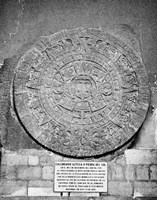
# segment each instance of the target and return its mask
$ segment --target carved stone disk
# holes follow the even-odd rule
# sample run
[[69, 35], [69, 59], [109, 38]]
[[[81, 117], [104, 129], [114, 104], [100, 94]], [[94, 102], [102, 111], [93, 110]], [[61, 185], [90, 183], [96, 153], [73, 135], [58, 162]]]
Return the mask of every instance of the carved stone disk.
[[13, 85], [13, 93], [15, 105], [18, 117], [30, 134], [41, 144], [56, 152], [71, 156], [82, 157], [100, 155], [116, 149], [128, 141], [137, 131], [145, 119], [149, 104], [150, 92], [147, 75], [140, 57], [136, 51], [131, 47], [110, 34], [97, 29], [91, 29], [80, 28], [72, 30], [67, 30], [48, 36], [41, 37], [21, 58], [18, 63], [15, 73]]

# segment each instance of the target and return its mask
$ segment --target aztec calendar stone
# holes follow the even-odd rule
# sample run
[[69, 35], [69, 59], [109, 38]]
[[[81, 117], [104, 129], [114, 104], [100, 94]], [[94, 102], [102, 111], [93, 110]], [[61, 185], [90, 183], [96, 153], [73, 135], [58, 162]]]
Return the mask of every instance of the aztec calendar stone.
[[17, 65], [14, 76], [13, 87], [13, 99], [17, 116], [20, 121], [25, 128], [35, 140], [47, 148], [55, 152], [70, 156], [79, 157], [86, 157], [100, 155], [114, 150], [129, 141], [141, 126], [145, 118], [149, 106], [150, 94], [150, 90], [147, 75], [140, 56], [132, 47], [110, 34], [98, 29], [82, 28], [71, 30], [66, 30], [47, 36], [42, 37], [22, 56]]

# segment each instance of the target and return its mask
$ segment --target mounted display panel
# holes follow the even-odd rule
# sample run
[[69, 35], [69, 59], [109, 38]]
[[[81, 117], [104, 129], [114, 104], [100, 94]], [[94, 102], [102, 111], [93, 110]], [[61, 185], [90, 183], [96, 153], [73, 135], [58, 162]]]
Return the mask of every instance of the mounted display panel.
[[149, 106], [150, 94], [150, 90], [147, 75], [140, 56], [132, 47], [110, 34], [98, 29], [82, 28], [71, 30], [66, 30], [47, 36], [41, 37], [21, 58], [18, 63], [15, 73], [13, 84], [13, 98], [16, 111], [19, 119], [28, 132], [40, 143], [46, 147], [56, 152], [66, 155], [76, 157], [86, 157], [100, 155], [116, 149], [126, 143], [137, 131], [144, 121]]
[[55, 170], [54, 175], [55, 173], [54, 184], [54, 191], [59, 192], [107, 192], [107, 163], [105, 162], [67, 162], [61, 161], [55, 163]]

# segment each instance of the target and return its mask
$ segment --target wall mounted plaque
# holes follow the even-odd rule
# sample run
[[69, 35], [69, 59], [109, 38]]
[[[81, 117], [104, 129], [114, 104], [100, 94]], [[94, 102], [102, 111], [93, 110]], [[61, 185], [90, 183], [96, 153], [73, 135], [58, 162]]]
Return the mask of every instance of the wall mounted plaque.
[[107, 163], [105, 162], [56, 162], [55, 165], [55, 170], [54, 187], [54, 191], [57, 192], [107, 192]]
[[141, 59], [139, 55], [132, 47], [110, 34], [98, 29], [82, 28], [71, 30], [66, 30], [47, 36], [41, 37], [21, 58], [18, 63], [15, 73], [13, 84], [13, 93], [15, 109], [19, 119], [23, 125], [28, 131], [39, 143], [56, 152], [70, 156], [81, 157], [100, 155], [113, 150], [119, 147], [128, 141], [137, 131], [145, 119], [149, 104], [150, 92], [147, 75]]

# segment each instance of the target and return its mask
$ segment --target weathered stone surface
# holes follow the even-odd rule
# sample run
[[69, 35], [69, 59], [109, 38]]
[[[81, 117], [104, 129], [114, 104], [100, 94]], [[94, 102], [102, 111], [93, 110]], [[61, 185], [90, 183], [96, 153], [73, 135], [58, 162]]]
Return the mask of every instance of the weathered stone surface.
[[136, 175], [138, 180], [149, 180], [149, 167], [147, 166], [137, 166], [136, 169]]
[[42, 178], [48, 180], [52, 180], [53, 178], [54, 166], [44, 166], [42, 169]]
[[55, 163], [57, 161], [62, 161], [64, 159], [62, 158], [66, 158], [65, 157], [55, 153], [50, 153], [50, 156], [54, 159]]
[[26, 128], [38, 142], [55, 151], [64, 154], [78, 157], [93, 156], [105, 153], [115, 149], [128, 141], [135, 133], [141, 125], [146, 115], [149, 103], [150, 93], [146, 73], [140, 57], [134, 50], [123, 42], [107, 33], [103, 30], [83, 28], [79, 28], [74, 30], [67, 30], [45, 37], [40, 38], [33, 47], [24, 54], [18, 62], [13, 84], [16, 109], [19, 117], [21, 121]]
[[31, 156], [30, 154], [28, 162], [29, 165], [38, 165], [39, 163], [39, 157], [37, 156]]
[[65, 159], [67, 158], [62, 156], [51, 152], [51, 153], [44, 155], [40, 157], [40, 163], [42, 166], [51, 165], [55, 165], [53, 164], [57, 161], [62, 161], [63, 159], [67, 160]]
[[118, 156], [114, 159], [113, 159], [111, 163], [115, 163], [119, 165], [124, 166], [126, 165], [126, 161], [124, 153], [123, 155]]
[[131, 183], [129, 182], [125, 182], [113, 181], [109, 181], [108, 186], [108, 194], [111, 195], [118, 195], [122, 196], [131, 197], [133, 192], [133, 188]]
[[24, 179], [29, 180], [33, 180], [40, 179], [41, 177], [41, 168], [39, 167], [22, 167], [18, 168], [18, 178], [21, 179], [26, 180]]
[[0, 195], [7, 196], [27, 196], [27, 183], [23, 181], [15, 181], [1, 180], [0, 183]]
[[132, 165], [127, 165], [125, 173], [125, 176], [127, 180], [134, 180], [135, 178], [135, 167]]
[[157, 182], [148, 182], [140, 181], [142, 182], [138, 181], [140, 182], [135, 182], [134, 187], [134, 194], [138, 194], [139, 196], [150, 197], [156, 197], [157, 195]]
[[[15, 196], [16, 197], [13, 196], [11, 197], [0, 197], [0, 200], [52, 200], [52, 197], [50, 196], [26, 196], [28, 197], [24, 196], [19, 196], [21, 197]], [[64, 200], [65, 199], [66, 200], [66, 198], [63, 198], [59, 196], [55, 197], [53, 195], [53, 199], [56, 200]]]
[[[124, 197], [120, 196], [122, 197], [118, 196], [101, 196], [100, 199], [103, 200], [133, 200], [133, 198], [129, 197]], [[99, 198], [96, 199], [99, 200]]]
[[152, 165], [150, 168], [150, 179], [152, 180], [156, 180], [157, 182], [157, 165]]
[[136, 198], [134, 199], [136, 200], [156, 200], [157, 197], [138, 197]]
[[[128, 197], [124, 197], [108, 196], [94, 197], [90, 197], [80, 196], [82, 197], [76, 196], [77, 197], [73, 196], [71, 196], [73, 197], [68, 196], [68, 199], [71, 200], [134, 200], [134, 198]], [[0, 200], [52, 200], [52, 197], [50, 196], [30, 196], [26, 197], [0, 197]], [[53, 195], [53, 200], [67, 200], [67, 196], [59, 196], [61, 197], [57, 196], [58, 197], [54, 196]], [[153, 198], [148, 198], [149, 197], [145, 198], [135, 198], [135, 200], [156, 200], [156, 199], [152, 197]]]
[[45, 150], [44, 149], [40, 150], [33, 148], [29, 149], [21, 149], [19, 153], [20, 155], [27, 156], [31, 155], [32, 156], [38, 156], [38, 157], [42, 156], [46, 156], [49, 152]]
[[70, 195], [71, 197], [75, 196], [82, 197], [86, 197], [84, 196], [88, 197], [92, 197], [90, 198], [94, 197], [98, 197], [99, 195], [99, 193], [75, 193], [71, 192]]
[[28, 187], [28, 196], [61, 196], [60, 193], [57, 193], [53, 192], [53, 188], [49, 187], [51, 188], [41, 187]]
[[53, 182], [52, 181], [38, 180], [33, 180], [35, 181], [32, 180], [30, 181], [29, 182], [28, 187], [52, 187], [53, 189]]
[[157, 164], [157, 150], [153, 150], [141, 149], [140, 150], [136, 149], [130, 149], [125, 151], [126, 163], [129, 164], [133, 164], [135, 165], [142, 164], [140, 165], [145, 164]]
[[28, 163], [28, 156], [19, 155], [18, 153], [15, 153], [11, 154], [13, 153], [10, 154], [9, 152], [7, 153], [2, 154], [2, 164], [7, 165], [27, 165]]
[[112, 180], [123, 180], [124, 178], [124, 168], [122, 166], [118, 165], [113, 165], [111, 169], [112, 176]]
[[40, 159], [40, 164], [43, 166], [50, 165], [54, 165], [54, 160], [52, 156], [46, 155], [45, 156], [41, 156]]
[[16, 167], [14, 166], [5, 165], [1, 165], [0, 168], [0, 179], [10, 179], [8, 180], [16, 179]]

